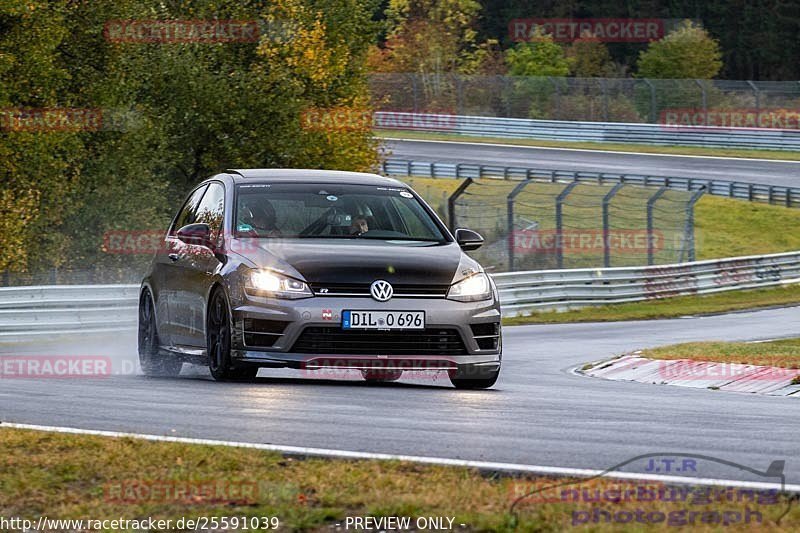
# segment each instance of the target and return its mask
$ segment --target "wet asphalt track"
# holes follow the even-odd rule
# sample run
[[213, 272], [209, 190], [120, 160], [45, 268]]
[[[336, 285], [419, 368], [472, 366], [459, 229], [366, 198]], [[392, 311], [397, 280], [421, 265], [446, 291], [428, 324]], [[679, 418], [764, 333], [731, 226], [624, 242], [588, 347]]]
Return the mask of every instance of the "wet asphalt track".
[[659, 175], [737, 181], [800, 187], [800, 162], [788, 162], [724, 158], [717, 158], [626, 153], [580, 150], [536, 148], [532, 147], [470, 143], [390, 140], [384, 144], [394, 158], [422, 161], [437, 161], [550, 169], [644, 175]]
[[[800, 335], [800, 307], [699, 318], [636, 322], [521, 326], [505, 328], [504, 368], [495, 389], [484, 391], [456, 391], [445, 379], [408, 381], [371, 387], [358, 380], [305, 379], [299, 371], [264, 369], [256, 381], [247, 383], [214, 383], [203, 368], [185, 367], [183, 376], [176, 379], [151, 379], [128, 373], [136, 356], [133, 333], [97, 340], [0, 348], [3, 353], [44, 355], [93, 354], [112, 356], [121, 375], [98, 379], [0, 379], [0, 421], [312, 447], [580, 468], [605, 469], [641, 454], [665, 452], [709, 455], [764, 471], [772, 460], [786, 459], [787, 483], [800, 483], [800, 400], [601, 380], [571, 374], [572, 367], [634, 349], [688, 340], [748, 340]], [[714, 462], [706, 462], [687, 475], [772, 482]], [[627, 466], [627, 471], [643, 471], [645, 460]]]

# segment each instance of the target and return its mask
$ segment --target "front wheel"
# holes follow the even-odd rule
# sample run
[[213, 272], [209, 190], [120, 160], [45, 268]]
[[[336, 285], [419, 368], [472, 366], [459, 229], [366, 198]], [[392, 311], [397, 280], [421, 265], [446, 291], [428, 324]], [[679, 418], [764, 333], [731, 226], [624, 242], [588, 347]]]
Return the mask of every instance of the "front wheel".
[[138, 328], [138, 352], [141, 369], [145, 375], [153, 377], [175, 377], [180, 373], [183, 362], [173, 355], [166, 356], [160, 353], [156, 321], [153, 301], [149, 290], [145, 290], [141, 295], [139, 307]]
[[215, 380], [222, 381], [237, 379], [251, 379], [255, 377], [258, 371], [258, 367], [234, 367], [231, 361], [231, 321], [226, 298], [222, 289], [217, 287], [212, 294], [209, 305], [206, 332], [208, 360], [210, 373]]
[[499, 376], [499, 369], [487, 375], [482, 376], [478, 378], [460, 378], [451, 376], [450, 380], [453, 386], [458, 389], [463, 389], [467, 390], [472, 389], [484, 389], [492, 387], [496, 382]]

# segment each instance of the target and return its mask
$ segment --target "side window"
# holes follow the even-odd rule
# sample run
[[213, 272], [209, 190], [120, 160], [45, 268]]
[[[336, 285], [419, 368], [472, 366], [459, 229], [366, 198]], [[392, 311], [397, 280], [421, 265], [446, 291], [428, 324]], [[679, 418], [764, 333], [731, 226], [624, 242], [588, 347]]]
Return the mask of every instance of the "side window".
[[195, 222], [198, 205], [207, 187], [205, 186], [197, 189], [191, 194], [179, 212], [169, 233], [173, 236], [181, 227]]
[[223, 226], [224, 208], [224, 188], [221, 184], [212, 182], [208, 187], [197, 209], [195, 222], [208, 224], [212, 231], [212, 241], [217, 243]]

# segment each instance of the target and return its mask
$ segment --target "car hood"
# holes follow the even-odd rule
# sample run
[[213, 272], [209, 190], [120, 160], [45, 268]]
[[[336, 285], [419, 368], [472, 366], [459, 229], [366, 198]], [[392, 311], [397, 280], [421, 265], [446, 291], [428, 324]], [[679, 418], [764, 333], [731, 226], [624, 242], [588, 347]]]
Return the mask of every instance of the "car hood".
[[253, 239], [238, 239], [236, 252], [251, 262], [253, 267], [273, 269], [293, 277], [299, 277], [312, 284], [327, 283], [355, 284], [372, 282], [377, 279], [383, 279], [393, 284], [450, 285], [463, 265], [461, 248], [455, 243], [438, 243], [372, 240], [365, 239], [344, 242], [327, 239], [280, 240], [251, 238]]

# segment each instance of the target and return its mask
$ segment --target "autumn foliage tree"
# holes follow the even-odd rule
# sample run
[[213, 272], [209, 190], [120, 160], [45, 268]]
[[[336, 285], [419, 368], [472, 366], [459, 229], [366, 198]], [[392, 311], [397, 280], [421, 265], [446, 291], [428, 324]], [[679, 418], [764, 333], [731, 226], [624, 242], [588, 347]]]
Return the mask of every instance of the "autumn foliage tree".
[[[112, 126], [94, 129], [22, 131], [0, 124], [0, 270], [84, 269], [87, 265], [125, 268], [148, 261], [149, 257], [114, 256], [103, 252], [103, 234], [110, 230], [163, 229], [186, 190], [202, 178], [228, 167], [301, 167], [358, 170], [374, 169], [378, 153], [369, 127], [335, 132], [309, 127], [301, 119], [308, 108], [366, 108], [369, 102], [365, 65], [367, 49], [374, 39], [374, 3], [370, 0], [277, 0], [270, 2], [222, 0], [194, 0], [150, 4], [134, 0], [8, 0], [0, 6], [0, 109], [65, 108], [97, 109], [119, 118]], [[104, 27], [112, 20], [216, 20], [254, 20], [261, 30], [257, 42], [115, 42], [104, 35]]]

